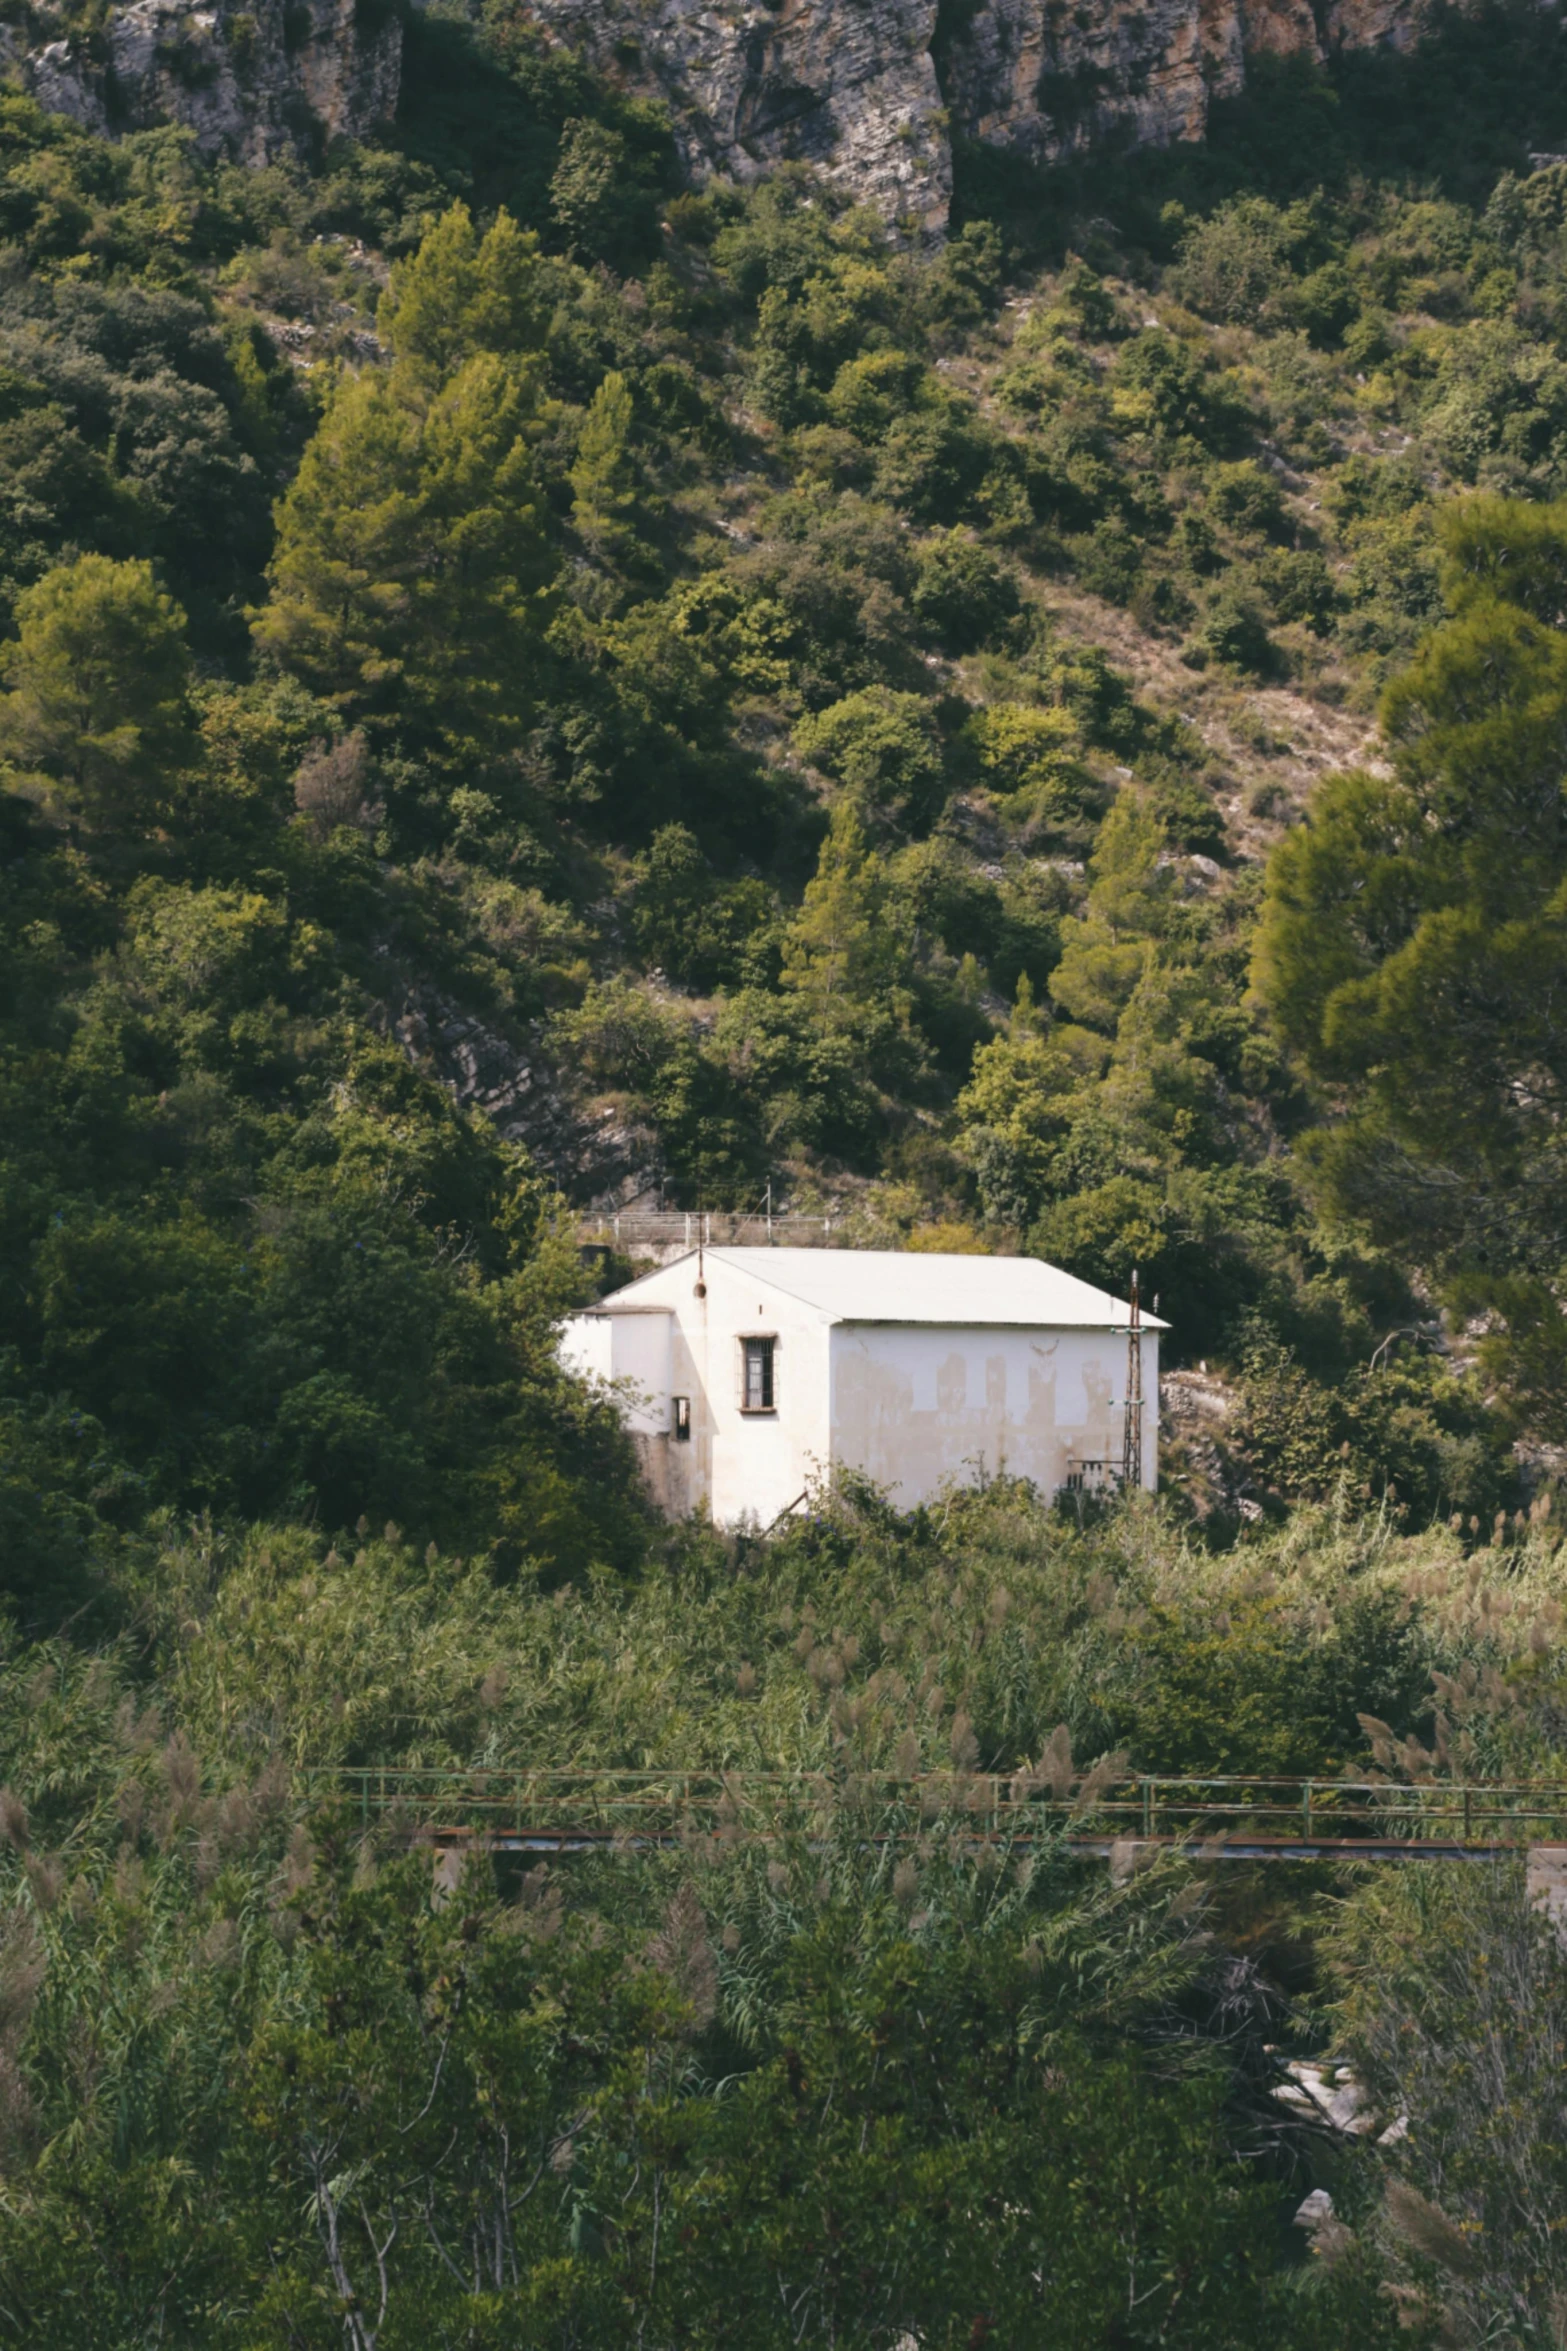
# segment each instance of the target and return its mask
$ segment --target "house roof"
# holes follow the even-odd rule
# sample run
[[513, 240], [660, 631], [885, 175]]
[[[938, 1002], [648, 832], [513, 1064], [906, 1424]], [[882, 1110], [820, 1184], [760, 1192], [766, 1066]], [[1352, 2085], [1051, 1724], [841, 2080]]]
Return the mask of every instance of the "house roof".
[[[811, 1306], [834, 1322], [921, 1323], [964, 1325], [1126, 1329], [1130, 1318], [1128, 1304], [1053, 1266], [1032, 1258], [839, 1249], [707, 1248], [706, 1259]], [[674, 1266], [666, 1266], [600, 1301], [598, 1312], [638, 1307]], [[1145, 1312], [1144, 1326], [1157, 1331], [1169, 1326]], [[698, 1253], [693, 1251], [673, 1263], [685, 1266]]]

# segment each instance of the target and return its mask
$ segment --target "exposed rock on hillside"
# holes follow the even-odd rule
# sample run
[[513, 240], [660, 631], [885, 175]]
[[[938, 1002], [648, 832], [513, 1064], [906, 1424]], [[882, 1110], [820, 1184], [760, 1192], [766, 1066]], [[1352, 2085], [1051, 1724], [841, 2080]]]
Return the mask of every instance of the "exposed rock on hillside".
[[[590, 54], [604, 71], [667, 103], [687, 164], [697, 179], [717, 171], [746, 181], [785, 159], [807, 160], [907, 226], [939, 234], [948, 213], [953, 129], [1047, 161], [1115, 134], [1148, 145], [1201, 136], [1212, 99], [1240, 89], [1249, 56], [1409, 43], [1425, 0], [1097, 0], [1070, 13], [1055, 0], [810, 0], [533, 0], [533, 14], [552, 36]], [[101, 34], [12, 50], [23, 80], [42, 102], [105, 132], [171, 119], [191, 125], [204, 149], [260, 162], [319, 133], [362, 136], [394, 111], [402, 44], [395, 13], [346, 0], [134, 0], [109, 11]]]
[[388, 992], [384, 1024], [413, 1062], [446, 1084], [460, 1106], [479, 1110], [508, 1141], [522, 1144], [541, 1168], [575, 1199], [612, 1202], [640, 1191], [657, 1172], [657, 1140], [608, 1103], [588, 1108], [572, 1097], [536, 1033], [527, 1045], [510, 1039], [430, 985], [403, 973]]
[[394, 11], [348, 0], [218, 0], [215, 6], [191, 7], [186, 0], [135, 0], [108, 11], [102, 30], [88, 38], [57, 39], [23, 51], [16, 60], [23, 83], [48, 110], [69, 115], [99, 133], [112, 134], [172, 121], [191, 127], [202, 150], [258, 165], [325, 136], [361, 137], [392, 117], [398, 98], [402, 29]]
[[1406, 44], [1415, 36], [1420, 0], [1177, 0], [1102, 0], [1070, 12], [1052, 0], [919, 0], [861, 0], [850, 8], [824, 0], [782, 0], [774, 7], [696, 0], [533, 0], [534, 15], [559, 36], [668, 104], [689, 163], [698, 177], [714, 170], [745, 180], [786, 159], [809, 160], [893, 216], [930, 231], [943, 226], [950, 194], [952, 130], [1049, 161], [1114, 134], [1154, 145], [1202, 136], [1211, 99], [1239, 91], [1250, 56]]
[[934, 56], [938, 0], [785, 0], [775, 8], [731, 0], [654, 0], [644, 8], [625, 0], [533, 0], [533, 13], [553, 34], [667, 103], [687, 164], [699, 179], [715, 171], [746, 181], [782, 160], [806, 160], [845, 182], [864, 200], [935, 231], [944, 225], [951, 188], [951, 151]]

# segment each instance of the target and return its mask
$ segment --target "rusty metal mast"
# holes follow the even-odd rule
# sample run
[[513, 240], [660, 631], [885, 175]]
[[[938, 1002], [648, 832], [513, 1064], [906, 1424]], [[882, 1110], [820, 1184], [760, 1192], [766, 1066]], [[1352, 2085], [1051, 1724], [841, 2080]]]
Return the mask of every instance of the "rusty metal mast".
[[1134, 1268], [1131, 1281], [1122, 1477], [1123, 1493], [1141, 1490], [1143, 1480], [1142, 1334], [1138, 1271]]

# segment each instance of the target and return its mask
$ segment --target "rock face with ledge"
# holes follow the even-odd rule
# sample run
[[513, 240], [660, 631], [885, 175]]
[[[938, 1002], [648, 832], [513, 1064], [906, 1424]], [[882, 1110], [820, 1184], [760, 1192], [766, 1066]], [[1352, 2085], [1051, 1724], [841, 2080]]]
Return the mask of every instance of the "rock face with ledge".
[[1300, 52], [1321, 59], [1343, 48], [1408, 45], [1417, 35], [1420, 0], [1078, 0], [944, 0], [939, 13], [934, 0], [778, 0], [775, 6], [720, 0], [532, 0], [532, 15], [554, 37], [587, 51], [603, 69], [668, 105], [688, 167], [698, 179], [714, 172], [745, 181], [788, 159], [807, 160], [910, 229], [939, 234], [950, 202], [952, 131], [1050, 162], [1116, 135], [1146, 146], [1199, 138], [1213, 100], [1241, 90], [1250, 57]]
[[95, 42], [58, 40], [10, 57], [11, 70], [43, 106], [108, 135], [174, 122], [190, 127], [202, 152], [262, 165], [291, 149], [303, 152], [333, 136], [361, 137], [392, 118], [400, 89], [401, 25], [393, 9], [370, 10], [352, 0], [222, 0], [193, 8], [187, 0], [134, 0], [111, 10]]
[[945, 110], [934, 59], [938, 0], [780, 0], [777, 6], [722, 0], [532, 0], [531, 14], [551, 36], [586, 53], [610, 75], [667, 104], [686, 166], [698, 181], [715, 173], [748, 182], [782, 161], [805, 160], [887, 215], [934, 234], [944, 228], [951, 191], [951, 154]]
[[[1145, 146], [1201, 137], [1212, 101], [1241, 89], [1251, 57], [1411, 44], [1426, 0], [1077, 0], [853, 0], [531, 0], [531, 15], [549, 37], [586, 52], [612, 78], [667, 105], [687, 167], [697, 181], [717, 173], [746, 182], [786, 160], [805, 160], [914, 234], [940, 235], [951, 196], [953, 131], [1048, 162], [1116, 136]], [[10, 68], [45, 105], [107, 132], [172, 120], [190, 125], [203, 149], [258, 163], [333, 135], [364, 136], [394, 113], [402, 42], [392, 7], [375, 14], [360, 0], [133, 0], [110, 11], [93, 52], [64, 40], [11, 53]]]
[[1304, 53], [1320, 62], [1345, 49], [1408, 45], [1416, 37], [1418, 0], [1253, 0], [1121, 0], [1070, 12], [1053, 0], [984, 0], [965, 10], [944, 49], [944, 93], [955, 125], [979, 140], [1018, 148], [1036, 161], [1053, 161], [1116, 134], [1146, 146], [1201, 137], [1211, 101], [1241, 92], [1250, 58]]

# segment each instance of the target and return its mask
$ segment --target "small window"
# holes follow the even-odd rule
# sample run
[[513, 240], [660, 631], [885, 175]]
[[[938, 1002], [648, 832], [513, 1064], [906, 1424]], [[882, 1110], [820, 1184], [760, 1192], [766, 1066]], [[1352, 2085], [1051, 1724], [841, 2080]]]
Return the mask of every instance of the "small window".
[[775, 1410], [775, 1340], [770, 1337], [747, 1337], [742, 1341], [743, 1365], [742, 1410], [748, 1413], [766, 1413]]
[[673, 1418], [673, 1434], [675, 1441], [683, 1443], [690, 1441], [691, 1432], [690, 1403], [689, 1397], [681, 1395], [672, 1398]]

